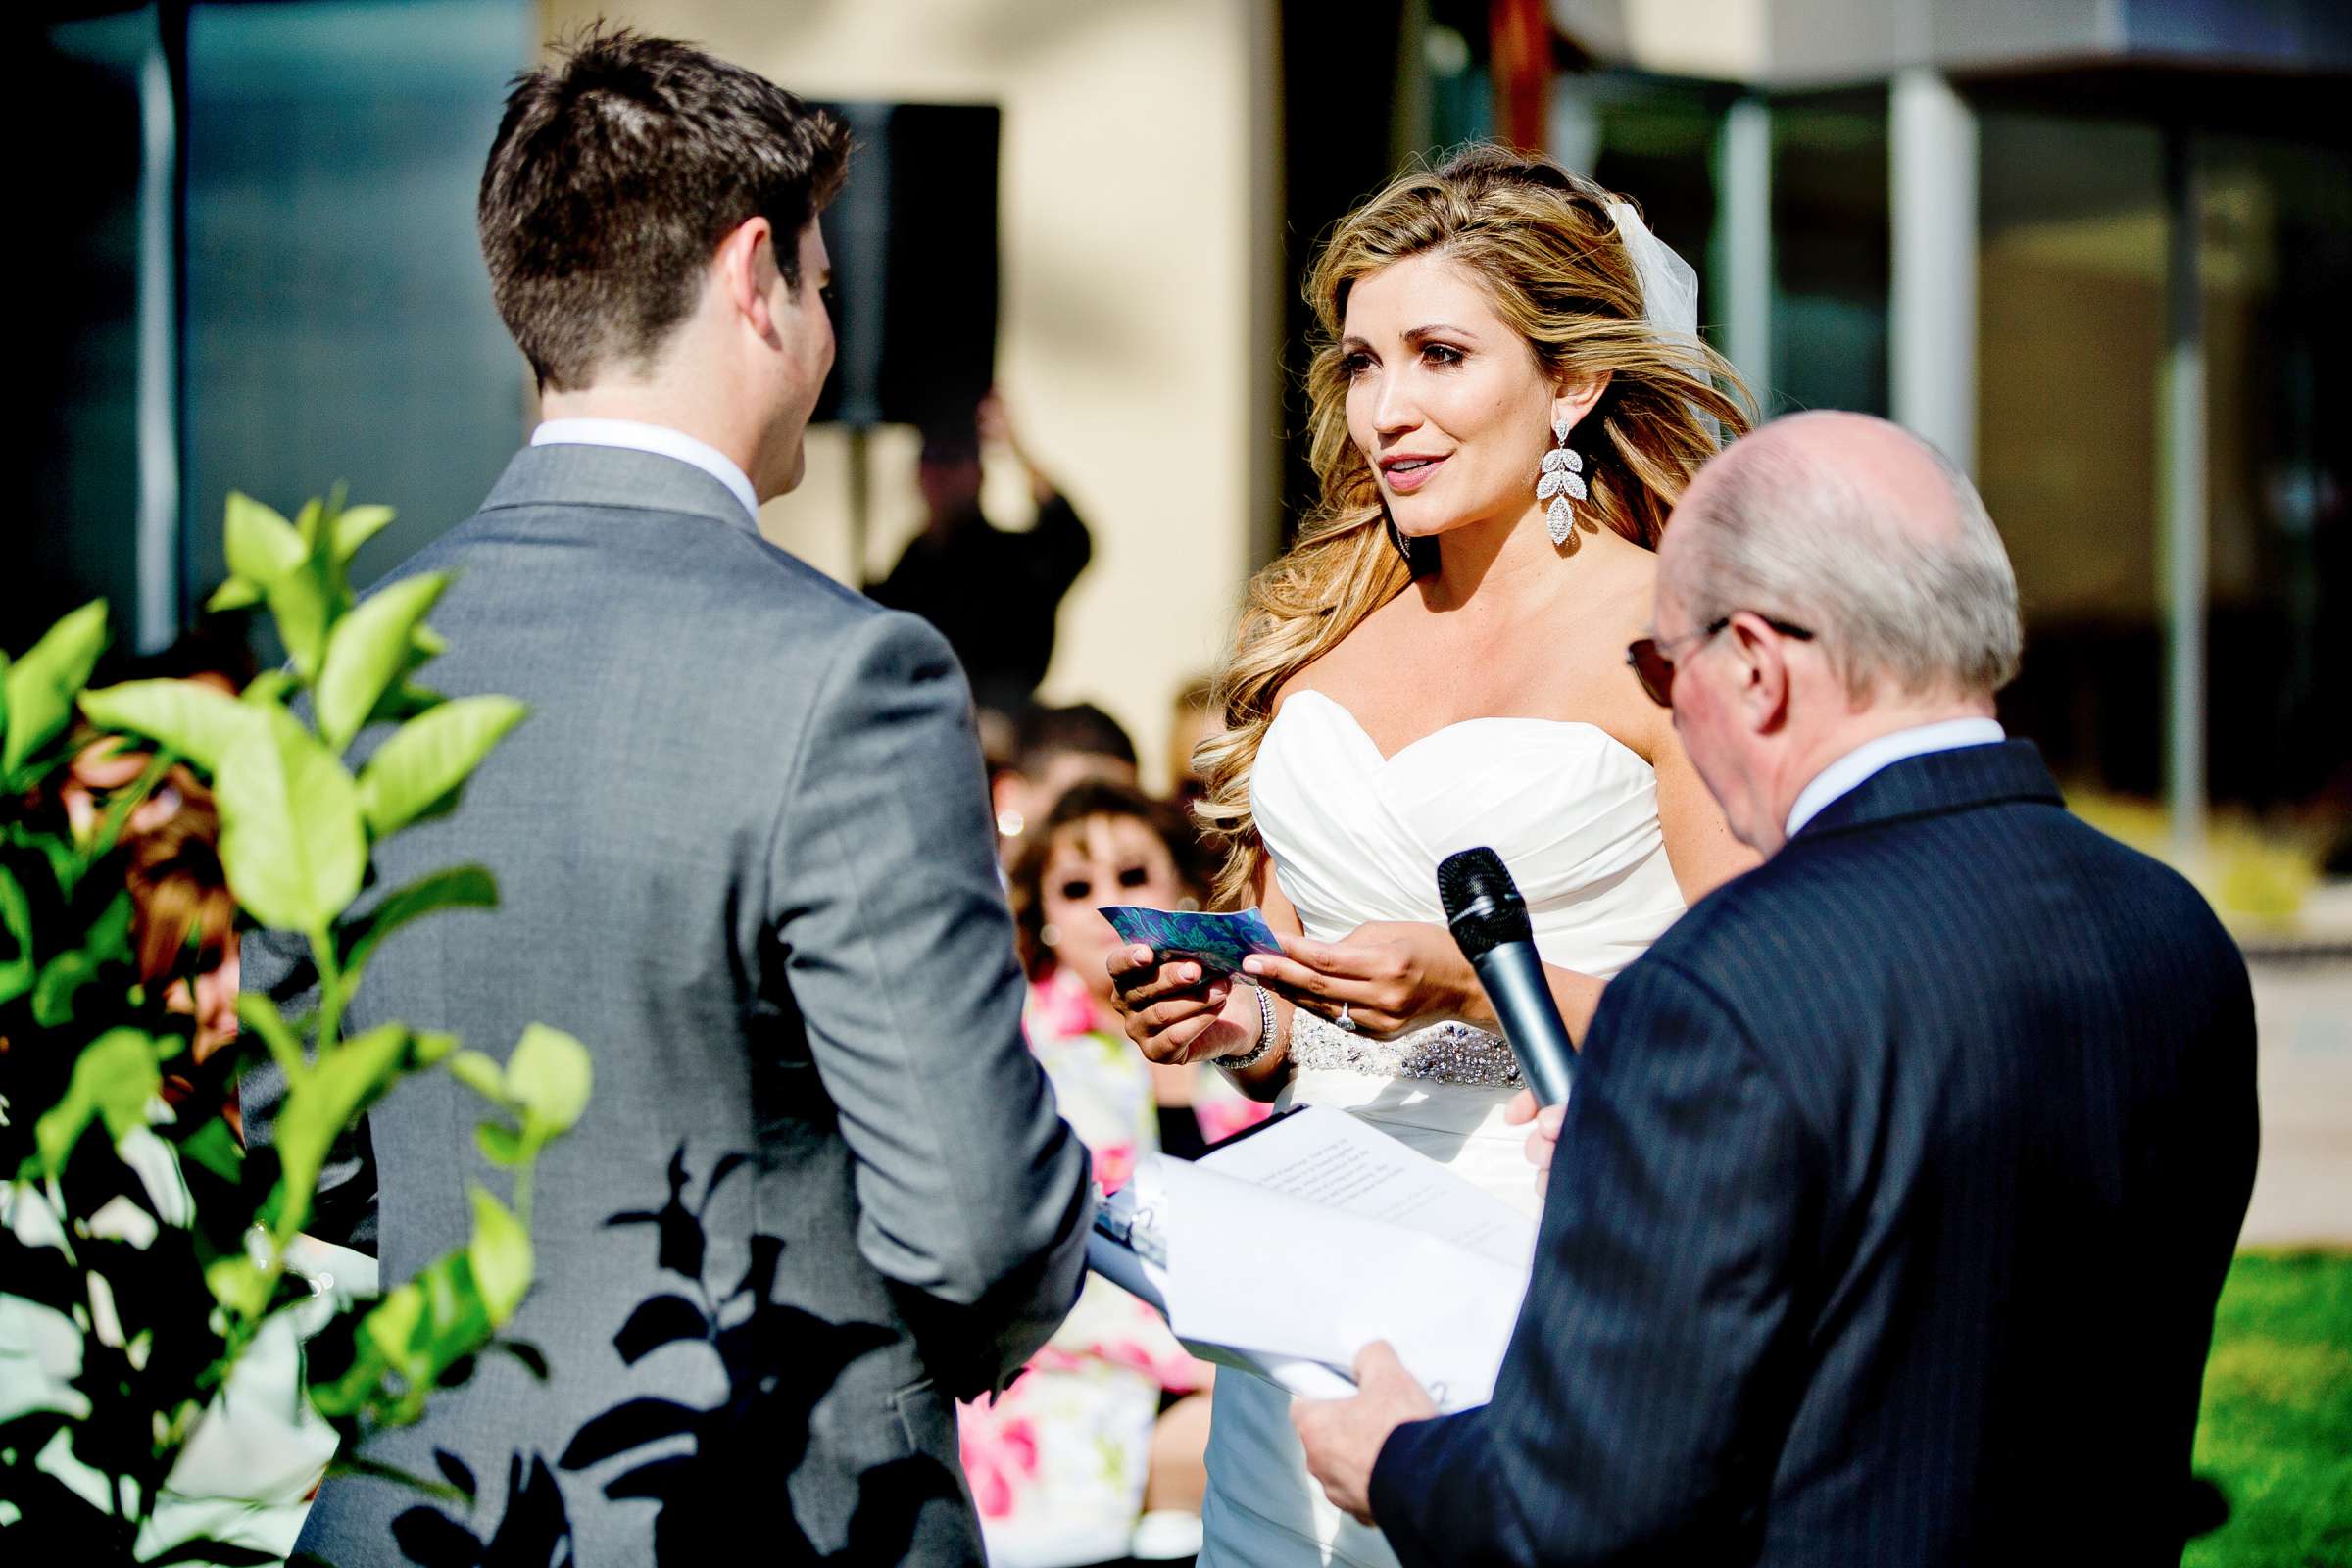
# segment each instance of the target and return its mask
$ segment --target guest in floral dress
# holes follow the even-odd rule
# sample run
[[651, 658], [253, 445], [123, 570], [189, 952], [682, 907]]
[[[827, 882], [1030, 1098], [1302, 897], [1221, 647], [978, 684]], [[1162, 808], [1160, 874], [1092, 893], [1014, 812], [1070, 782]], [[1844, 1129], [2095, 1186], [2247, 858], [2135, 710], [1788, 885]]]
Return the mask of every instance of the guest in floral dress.
[[[1070, 1318], [1001, 1396], [962, 1407], [962, 1453], [994, 1568], [1072, 1568], [1138, 1557], [1189, 1557], [1197, 1546], [1210, 1369], [1183, 1352], [1156, 1312], [1109, 1283], [1090, 1275]], [[1119, 940], [1096, 909], [1109, 903], [1190, 908], [1198, 896], [1179, 859], [1193, 842], [1170, 810], [1127, 786], [1099, 782], [1079, 785], [1053, 807], [1011, 869], [1010, 892], [1032, 988], [1026, 1022], [1031, 1046], [1054, 1084], [1062, 1113], [1092, 1152], [1096, 1179], [1108, 1191], [1125, 1184], [1139, 1159], [1162, 1147], [1162, 1115], [1152, 1067], [1126, 1039], [1110, 1009], [1106, 961]], [[1177, 1080], [1200, 1138], [1212, 1141], [1265, 1114], [1212, 1074]]]

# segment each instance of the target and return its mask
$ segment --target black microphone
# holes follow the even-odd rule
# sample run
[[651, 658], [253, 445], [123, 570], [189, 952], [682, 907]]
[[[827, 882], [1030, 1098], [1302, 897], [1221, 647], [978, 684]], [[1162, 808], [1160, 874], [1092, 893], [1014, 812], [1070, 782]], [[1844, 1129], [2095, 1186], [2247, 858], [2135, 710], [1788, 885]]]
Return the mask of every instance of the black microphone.
[[1448, 857], [1438, 868], [1439, 892], [1451, 934], [1479, 976], [1526, 1079], [1543, 1104], [1559, 1104], [1567, 1099], [1573, 1078], [1573, 1048], [1537, 953], [1524, 901], [1498, 855], [1490, 847], [1476, 847]]

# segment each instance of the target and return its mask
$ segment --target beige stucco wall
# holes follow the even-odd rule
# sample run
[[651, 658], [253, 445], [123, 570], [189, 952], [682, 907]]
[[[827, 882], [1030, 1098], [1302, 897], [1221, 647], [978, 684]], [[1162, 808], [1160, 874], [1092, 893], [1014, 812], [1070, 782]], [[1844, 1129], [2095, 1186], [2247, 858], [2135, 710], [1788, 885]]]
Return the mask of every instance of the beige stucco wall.
[[[773, 0], [547, 0], [546, 30], [556, 37], [598, 17], [695, 41], [810, 97], [997, 103], [1003, 110], [1001, 381], [1026, 444], [1095, 527], [1095, 561], [1063, 607], [1047, 698], [1100, 702], [1135, 734], [1150, 780], [1162, 777], [1169, 701], [1186, 676], [1212, 663], [1225, 642], [1270, 498], [1275, 433], [1261, 384], [1274, 350], [1258, 347], [1275, 301], [1261, 273], [1274, 221], [1263, 133], [1272, 74], [1270, 0], [859, 0], [855, 4], [778, 4]], [[813, 430], [805, 485], [763, 510], [768, 537], [839, 578], [851, 579], [847, 440], [840, 430]], [[874, 526], [865, 570], [878, 576], [918, 523], [911, 431], [885, 429], [871, 442]], [[1009, 462], [993, 462], [988, 494], [1016, 513], [1024, 490]]]

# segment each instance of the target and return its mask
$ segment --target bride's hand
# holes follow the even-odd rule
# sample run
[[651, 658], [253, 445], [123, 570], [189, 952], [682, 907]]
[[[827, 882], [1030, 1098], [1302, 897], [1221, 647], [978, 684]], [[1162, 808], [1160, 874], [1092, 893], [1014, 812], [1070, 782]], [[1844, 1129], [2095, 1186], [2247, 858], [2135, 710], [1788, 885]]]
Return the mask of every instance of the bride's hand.
[[1251, 993], [1221, 975], [1207, 976], [1199, 961], [1174, 956], [1162, 963], [1152, 948], [1135, 944], [1110, 955], [1107, 965], [1113, 984], [1112, 1004], [1121, 1015], [1126, 1032], [1147, 1058], [1156, 1063], [1178, 1065], [1246, 1054], [1256, 1045], [1262, 1017]]
[[1285, 956], [1253, 956], [1244, 960], [1244, 971], [1264, 980], [1280, 997], [1334, 1021], [1344, 1011], [1358, 1031], [1373, 1038], [1387, 1038], [1435, 1023], [1457, 1019], [1477, 1023], [1492, 1017], [1475, 973], [1444, 927], [1421, 922], [1380, 922], [1363, 925], [1339, 942], [1327, 943], [1286, 935], [1280, 937]]

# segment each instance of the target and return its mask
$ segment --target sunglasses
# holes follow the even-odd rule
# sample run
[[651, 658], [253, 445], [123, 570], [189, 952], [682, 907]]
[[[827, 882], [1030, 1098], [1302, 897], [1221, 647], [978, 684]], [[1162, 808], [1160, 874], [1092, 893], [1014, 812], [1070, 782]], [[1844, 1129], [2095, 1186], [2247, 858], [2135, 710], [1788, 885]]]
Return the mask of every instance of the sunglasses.
[[[1660, 707], [1671, 708], [1677, 659], [1666, 651], [1678, 645], [1702, 646], [1731, 624], [1734, 614], [1726, 614], [1700, 629], [1677, 639], [1642, 638], [1628, 645], [1626, 662], [1634, 670], [1645, 694]], [[1811, 640], [1815, 634], [1810, 629], [1768, 617], [1760, 617], [1775, 631], [1798, 641]]]

